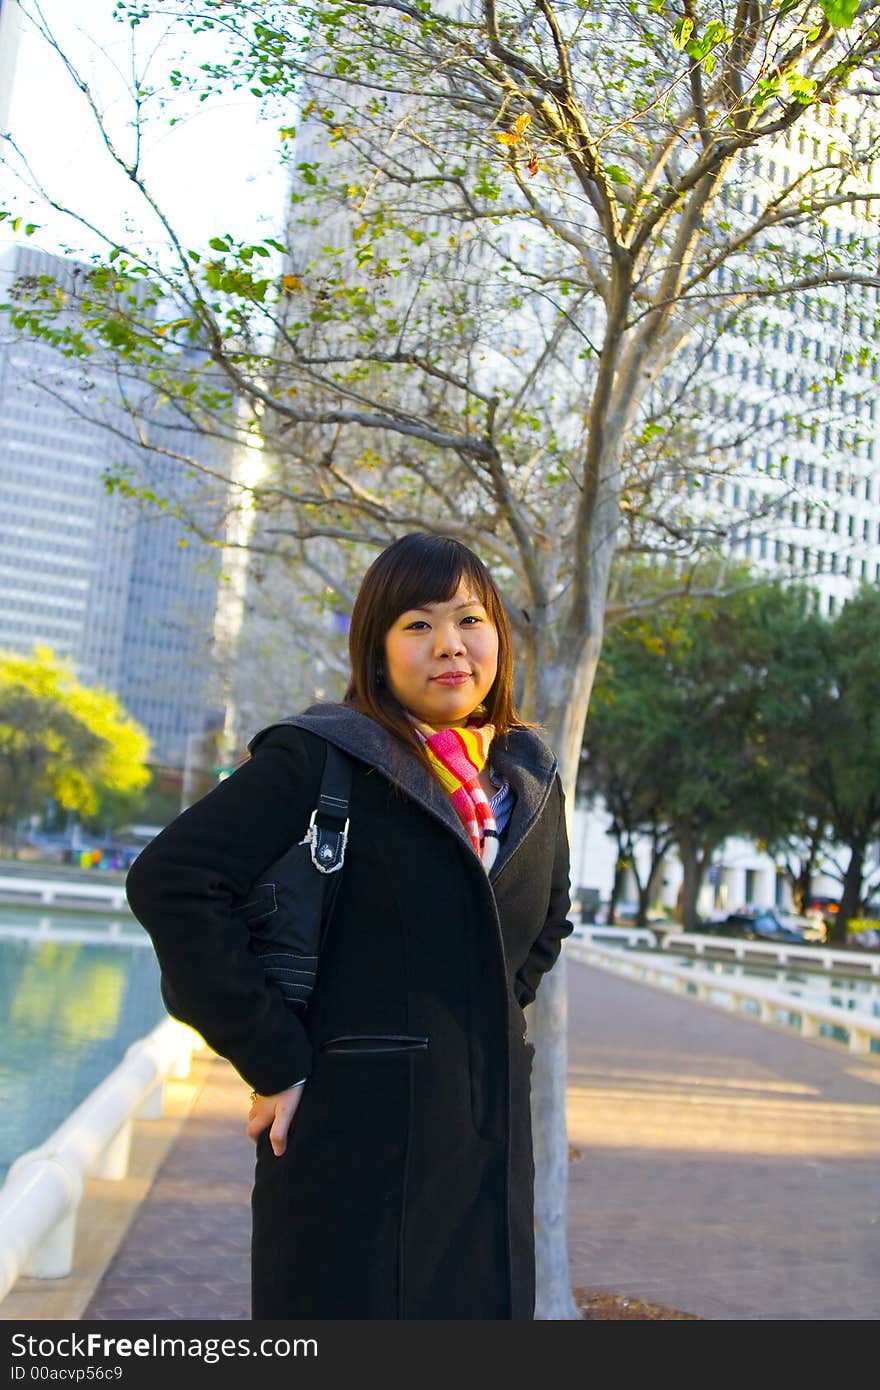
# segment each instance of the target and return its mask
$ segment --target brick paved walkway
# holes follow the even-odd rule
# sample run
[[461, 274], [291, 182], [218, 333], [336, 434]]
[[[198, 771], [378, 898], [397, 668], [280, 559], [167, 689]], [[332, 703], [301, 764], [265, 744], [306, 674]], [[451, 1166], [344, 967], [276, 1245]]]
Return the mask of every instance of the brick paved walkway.
[[621, 1292], [713, 1319], [875, 1319], [880, 1285], [880, 1057], [855, 1057], [835, 1043], [803, 1040], [793, 1034], [569, 961], [570, 1015], [568, 1116], [570, 1142], [584, 1154], [570, 1168], [570, 1244], [574, 1282]]
[[249, 1089], [227, 1063], [207, 1052], [193, 1064], [204, 1070], [205, 1081], [179, 1137], [167, 1157], [83, 1316], [84, 1320], [250, 1319], [249, 1275], [250, 1193], [255, 1149], [244, 1133]]
[[[569, 961], [569, 1132], [581, 1155], [570, 1166], [570, 1241], [573, 1283], [664, 1304], [711, 1319], [875, 1319], [880, 1275], [880, 1058], [855, 1058], [833, 1044], [814, 1042]], [[248, 1319], [249, 1206], [254, 1148], [244, 1135], [247, 1089], [226, 1064], [213, 1059], [202, 1092], [87, 1309], [83, 1319]]]

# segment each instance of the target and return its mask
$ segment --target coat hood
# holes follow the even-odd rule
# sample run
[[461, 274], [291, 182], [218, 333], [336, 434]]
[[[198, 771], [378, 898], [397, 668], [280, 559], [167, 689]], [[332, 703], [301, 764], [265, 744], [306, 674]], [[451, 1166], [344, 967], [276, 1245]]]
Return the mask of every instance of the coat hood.
[[[271, 730], [292, 726], [319, 735], [359, 761], [377, 769], [462, 839], [473, 850], [472, 844], [446, 793], [424, 764], [377, 721], [346, 703], [327, 702], [315, 704], [258, 732], [247, 745], [252, 754]], [[532, 730], [516, 728], [493, 740], [490, 756], [492, 764], [508, 780], [517, 795], [507, 835], [489, 876], [494, 879], [513, 849], [543, 809], [557, 775], [557, 759], [547, 744]]]

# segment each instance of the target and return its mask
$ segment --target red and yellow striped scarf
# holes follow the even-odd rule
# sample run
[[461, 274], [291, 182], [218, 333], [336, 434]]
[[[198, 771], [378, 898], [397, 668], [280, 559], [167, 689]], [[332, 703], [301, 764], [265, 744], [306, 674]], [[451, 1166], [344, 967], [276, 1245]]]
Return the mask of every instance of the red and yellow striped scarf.
[[466, 727], [436, 730], [428, 724], [409, 716], [424, 744], [433, 769], [469, 835], [474, 849], [488, 874], [498, 852], [498, 832], [488, 799], [479, 782], [479, 775], [486, 763], [491, 743], [495, 733], [495, 725], [472, 716]]

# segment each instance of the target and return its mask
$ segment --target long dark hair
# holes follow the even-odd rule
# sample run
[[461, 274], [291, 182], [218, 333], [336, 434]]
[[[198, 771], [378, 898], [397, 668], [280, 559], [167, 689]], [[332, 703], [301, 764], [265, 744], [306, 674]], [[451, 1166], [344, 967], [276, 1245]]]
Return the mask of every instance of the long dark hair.
[[512, 632], [500, 593], [486, 566], [472, 550], [453, 538], [415, 531], [396, 540], [377, 556], [364, 574], [352, 612], [349, 630], [350, 680], [344, 700], [382, 725], [427, 763], [423, 746], [404, 709], [385, 682], [385, 636], [402, 612], [437, 602], [449, 602], [464, 579], [485, 608], [498, 634], [498, 666], [495, 680], [483, 703], [487, 720], [496, 725], [496, 737], [505, 736], [512, 728], [538, 728], [519, 716], [514, 705]]

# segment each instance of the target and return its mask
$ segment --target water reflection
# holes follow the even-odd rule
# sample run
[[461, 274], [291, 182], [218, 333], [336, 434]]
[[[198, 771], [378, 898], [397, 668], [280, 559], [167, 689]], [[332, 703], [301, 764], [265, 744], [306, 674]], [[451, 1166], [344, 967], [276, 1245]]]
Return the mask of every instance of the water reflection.
[[[13, 1158], [44, 1141], [100, 1081], [122, 1060], [127, 1047], [166, 1017], [159, 993], [159, 973], [153, 952], [110, 936], [103, 918], [106, 944], [92, 944], [91, 940], [57, 939], [84, 934], [82, 914], [40, 914], [41, 932], [34, 915], [32, 932], [4, 935], [1, 928], [12, 920], [0, 912], [0, 1182]], [[46, 925], [51, 929], [51, 939], [46, 939]], [[23, 914], [15, 912], [19, 925]]]

